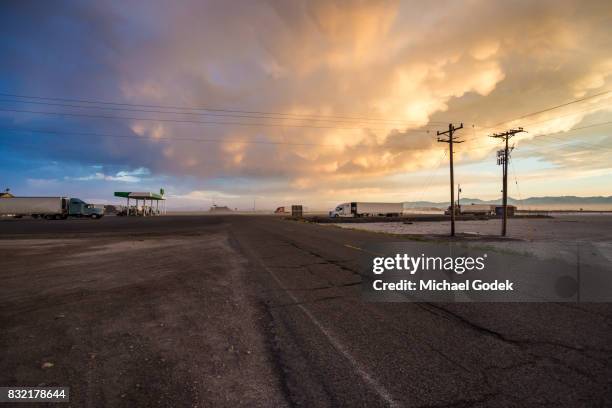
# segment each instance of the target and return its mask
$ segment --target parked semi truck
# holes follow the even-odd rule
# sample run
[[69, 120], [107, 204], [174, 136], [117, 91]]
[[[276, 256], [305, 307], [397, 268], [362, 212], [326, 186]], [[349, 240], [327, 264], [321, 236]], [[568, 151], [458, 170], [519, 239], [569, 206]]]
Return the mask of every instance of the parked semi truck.
[[[480, 216], [478, 215], [487, 216], [491, 216], [495, 215], [495, 205], [481, 204], [473, 204], [467, 205], [455, 206], [455, 211], [456, 215], [473, 215]], [[445, 215], [451, 215], [451, 207], [449, 206], [445, 212]]]
[[358, 202], [351, 202], [349, 203], [344, 203], [340, 204], [333, 210], [329, 212], [329, 217], [353, 217], [376, 216], [400, 216], [403, 211], [403, 203], [380, 203]]
[[9, 198], [0, 198], [0, 215], [17, 217], [30, 216], [34, 218], [57, 219], [65, 219], [69, 217], [89, 217], [94, 219], [98, 219], [104, 216], [104, 207], [86, 203], [78, 198], [58, 197], [13, 197]]

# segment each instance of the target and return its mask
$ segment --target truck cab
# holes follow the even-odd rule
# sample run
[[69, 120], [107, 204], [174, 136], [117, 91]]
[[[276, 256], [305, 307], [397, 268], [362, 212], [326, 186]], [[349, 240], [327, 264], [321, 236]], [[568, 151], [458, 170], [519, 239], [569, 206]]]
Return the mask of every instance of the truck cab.
[[104, 209], [94, 205], [86, 203], [78, 198], [70, 198], [68, 205], [68, 215], [78, 217], [90, 217], [96, 219], [101, 218], [104, 214]]
[[353, 217], [354, 215], [352, 211], [351, 210], [351, 203], [343, 203], [338, 205], [335, 209], [329, 212], [329, 216], [334, 218], [339, 217]]

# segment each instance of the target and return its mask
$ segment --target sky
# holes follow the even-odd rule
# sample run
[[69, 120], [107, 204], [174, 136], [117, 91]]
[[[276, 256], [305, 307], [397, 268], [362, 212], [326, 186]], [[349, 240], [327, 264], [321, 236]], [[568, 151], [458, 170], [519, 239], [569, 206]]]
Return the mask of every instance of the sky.
[[516, 198], [569, 195], [586, 196], [612, 196], [612, 160], [612, 3], [608, 1], [304, 1], [261, 0], [237, 1], [2, 1], [0, 19], [0, 188], [10, 188], [15, 195], [58, 195], [79, 197], [95, 203], [113, 203], [113, 191], [166, 191], [169, 209], [208, 209], [213, 203], [241, 209], [267, 209], [299, 203], [311, 209], [327, 209], [345, 201], [446, 201], [449, 195], [448, 144], [437, 142], [436, 132], [447, 130], [450, 122], [464, 127], [455, 134], [463, 143], [455, 145], [455, 177], [464, 197], [494, 199], [501, 195], [501, 168], [495, 163], [500, 141], [487, 136], [521, 126], [527, 131], [513, 137], [509, 194]]

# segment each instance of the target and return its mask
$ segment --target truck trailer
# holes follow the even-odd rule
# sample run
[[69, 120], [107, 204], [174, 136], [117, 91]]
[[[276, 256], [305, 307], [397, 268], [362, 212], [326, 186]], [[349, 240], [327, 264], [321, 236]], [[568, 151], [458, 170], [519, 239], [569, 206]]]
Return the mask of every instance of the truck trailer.
[[[455, 211], [456, 215], [464, 215], [487, 216], [491, 216], [495, 215], [495, 205], [483, 204], [472, 204], [468, 205], [455, 205]], [[449, 206], [445, 212], [445, 215], [451, 215], [451, 207]]]
[[17, 217], [30, 216], [34, 218], [57, 219], [65, 219], [69, 217], [89, 217], [94, 219], [98, 219], [104, 217], [104, 208], [86, 203], [78, 198], [58, 197], [13, 197], [9, 198], [0, 198], [0, 215]]
[[381, 203], [359, 202], [352, 202], [348, 203], [344, 203], [340, 204], [333, 210], [329, 212], [329, 217], [355, 217], [378, 216], [385, 216], [389, 217], [394, 216], [400, 216], [403, 212], [403, 203]]

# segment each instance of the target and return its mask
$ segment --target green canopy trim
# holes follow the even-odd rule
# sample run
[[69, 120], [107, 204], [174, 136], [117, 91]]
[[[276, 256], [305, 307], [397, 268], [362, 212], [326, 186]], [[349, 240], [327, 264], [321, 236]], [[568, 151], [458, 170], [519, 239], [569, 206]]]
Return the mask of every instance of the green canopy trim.
[[146, 192], [114, 192], [114, 196], [117, 197], [130, 198], [137, 199], [160, 200], [165, 200], [164, 196], [156, 193]]

